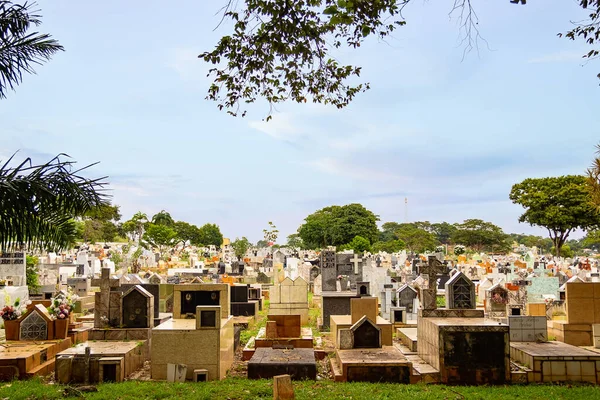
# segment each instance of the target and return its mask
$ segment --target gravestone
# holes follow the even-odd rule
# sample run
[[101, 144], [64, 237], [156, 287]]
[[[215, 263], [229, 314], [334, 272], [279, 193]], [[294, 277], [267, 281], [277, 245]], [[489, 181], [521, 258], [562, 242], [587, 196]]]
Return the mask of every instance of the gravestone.
[[266, 284], [267, 284], [271, 283], [271, 279], [264, 273], [263, 272], [259, 272], [257, 276], [257, 283]]
[[322, 291], [336, 291], [337, 272], [336, 265], [336, 254], [334, 250], [323, 250], [320, 255], [321, 278], [322, 280]]
[[423, 310], [437, 310], [437, 291], [436, 278], [439, 273], [443, 273], [446, 267], [435, 255], [430, 255], [428, 258], [428, 263], [420, 268], [421, 272], [421, 276], [425, 279], [425, 283], [421, 287], [421, 294], [420, 299]]
[[476, 309], [476, 304], [475, 287], [474, 283], [461, 272], [457, 272], [446, 282], [445, 286], [446, 308], [451, 309]]
[[26, 256], [24, 252], [16, 252], [12, 253], [0, 253], [0, 279], [12, 281], [12, 286], [26, 286]]
[[353, 333], [353, 342], [354, 348], [381, 348], [381, 329], [365, 315], [350, 328]]
[[54, 339], [49, 337], [50, 329], [49, 325], [53, 323], [51, 318], [46, 309], [39, 305], [34, 307], [33, 307], [29, 313], [20, 319], [19, 332], [19, 339], [25, 341], [29, 340], [38, 341], [42, 341], [50, 339]]
[[[152, 295], [154, 299], [153, 307], [154, 311], [153, 318], [159, 318], [160, 306], [160, 284], [144, 283], [143, 284], [137, 284], [144, 289]], [[128, 291], [128, 290], [137, 285], [131, 284], [122, 284], [118, 290], [124, 293]]]
[[311, 268], [310, 273], [310, 282], [314, 282], [315, 278], [320, 275], [320, 269], [317, 267], [315, 266]]
[[167, 279], [167, 283], [170, 284], [180, 284], [180, 276], [176, 275], [174, 276], [168, 276]]
[[121, 307], [123, 315], [122, 322], [123, 326], [127, 328], [152, 328], [154, 324], [154, 296], [142, 287], [137, 284], [129, 289], [122, 295], [121, 302]]
[[417, 291], [414, 288], [407, 284], [402, 285], [397, 291], [397, 307], [405, 307], [407, 313], [411, 314], [415, 312], [413, 309], [414, 299], [416, 299], [418, 295]]

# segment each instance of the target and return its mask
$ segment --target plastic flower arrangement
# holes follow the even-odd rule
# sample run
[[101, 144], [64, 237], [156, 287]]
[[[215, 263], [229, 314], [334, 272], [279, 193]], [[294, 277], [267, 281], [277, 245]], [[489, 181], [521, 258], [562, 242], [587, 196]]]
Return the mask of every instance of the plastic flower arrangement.
[[508, 298], [503, 296], [501, 293], [497, 292], [494, 292], [491, 298], [492, 302], [496, 303], [497, 304], [507, 304], [508, 302]]
[[52, 299], [52, 303], [49, 309], [50, 314], [54, 316], [57, 319], [67, 319], [71, 312], [74, 307], [76, 301], [78, 300], [78, 296], [73, 293], [70, 288], [66, 293], [60, 292]]
[[[8, 320], [15, 320], [19, 318], [21, 316], [22, 312], [19, 298], [17, 298], [14, 303], [13, 305], [5, 305], [0, 312], [0, 316], [1, 316], [3, 320], [7, 321]], [[10, 296], [9, 298], [9, 303], [10, 301]]]

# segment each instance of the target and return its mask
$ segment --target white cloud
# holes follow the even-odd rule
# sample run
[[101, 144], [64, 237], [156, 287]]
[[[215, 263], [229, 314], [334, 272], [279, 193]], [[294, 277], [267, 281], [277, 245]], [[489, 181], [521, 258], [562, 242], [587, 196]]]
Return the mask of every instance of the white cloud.
[[582, 61], [582, 52], [566, 51], [561, 52], [553, 53], [542, 56], [529, 59], [526, 63], [551, 63], [572, 61], [577, 60]]

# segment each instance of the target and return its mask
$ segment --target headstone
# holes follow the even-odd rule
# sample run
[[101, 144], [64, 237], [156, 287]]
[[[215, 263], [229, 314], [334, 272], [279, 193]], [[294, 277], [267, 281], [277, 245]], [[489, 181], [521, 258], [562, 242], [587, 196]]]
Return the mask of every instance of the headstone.
[[52, 324], [52, 320], [46, 309], [41, 305], [35, 305], [28, 314], [20, 318], [19, 333], [19, 339], [25, 341], [29, 340], [38, 341], [42, 341], [50, 339], [54, 339], [49, 337], [49, 324]]
[[337, 274], [336, 263], [336, 255], [335, 251], [331, 250], [323, 250], [320, 255], [320, 261], [322, 284], [322, 291], [336, 291]]
[[354, 337], [353, 341], [354, 343], [354, 348], [381, 348], [381, 329], [373, 322], [364, 315], [360, 320], [355, 323], [350, 329], [353, 333]]
[[122, 296], [121, 303], [121, 307], [123, 315], [122, 322], [123, 326], [127, 328], [152, 328], [154, 324], [154, 296], [142, 287], [143, 286], [136, 285], [127, 290]]
[[421, 276], [425, 277], [426, 283], [421, 288], [421, 292], [420, 301], [424, 310], [433, 310], [437, 309], [437, 291], [436, 278], [438, 274], [443, 272], [447, 267], [434, 256], [428, 256], [428, 263], [424, 266], [421, 267]]
[[458, 272], [445, 283], [446, 308], [451, 309], [476, 309], [476, 304], [475, 287], [474, 283], [461, 272]]
[[295, 399], [294, 392], [290, 375], [278, 375], [273, 378], [274, 379], [273, 398], [275, 400], [291, 400]]
[[26, 256], [24, 252], [7, 253], [0, 253], [0, 280], [8, 280], [12, 281], [12, 286], [26, 286]]

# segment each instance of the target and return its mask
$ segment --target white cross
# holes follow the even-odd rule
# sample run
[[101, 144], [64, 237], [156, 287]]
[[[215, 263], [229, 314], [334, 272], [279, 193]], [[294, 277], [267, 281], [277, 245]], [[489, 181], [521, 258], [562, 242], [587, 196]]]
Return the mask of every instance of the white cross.
[[357, 274], [358, 274], [358, 263], [361, 262], [362, 262], [362, 258], [358, 258], [358, 255], [355, 253], [353, 258], [350, 260], [354, 265], [354, 273]]

